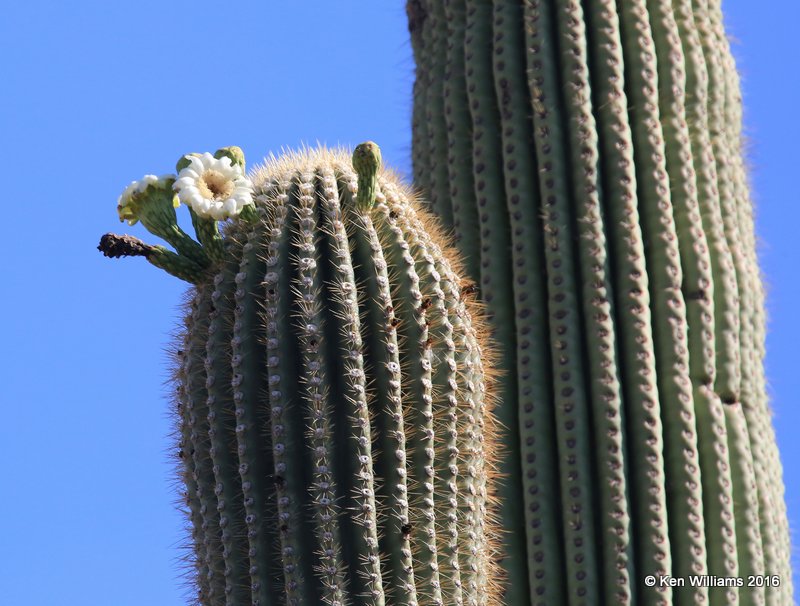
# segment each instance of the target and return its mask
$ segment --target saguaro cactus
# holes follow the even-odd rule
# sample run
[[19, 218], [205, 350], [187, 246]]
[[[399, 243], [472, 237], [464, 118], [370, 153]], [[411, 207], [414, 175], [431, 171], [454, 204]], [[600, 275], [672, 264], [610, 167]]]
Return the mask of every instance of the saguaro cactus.
[[[194, 569], [200, 604], [496, 605], [499, 574], [494, 563], [498, 538], [492, 520], [493, 431], [490, 394], [492, 379], [484, 363], [491, 354], [469, 284], [461, 279], [459, 263], [435, 223], [391, 173], [379, 172], [380, 154], [375, 144], [362, 144], [351, 159], [338, 152], [316, 150], [270, 160], [246, 181], [239, 148], [182, 158], [178, 175], [133, 184], [119, 201], [120, 218], [144, 223], [146, 228], [171, 242], [177, 253], [124, 236], [105, 235], [100, 248], [109, 256], [137, 255], [194, 284], [189, 293], [184, 328], [175, 352], [176, 400], [179, 469], [191, 526]], [[175, 224], [173, 186], [190, 209], [200, 243], [194, 241]], [[217, 220], [236, 215], [219, 232]]]
[[781, 468], [764, 387], [764, 297], [757, 264], [752, 213], [742, 155], [740, 91], [718, 0], [408, 0], [409, 29], [417, 67], [414, 89], [413, 144], [414, 178], [435, 211], [452, 230], [471, 276], [478, 282], [502, 350], [499, 419], [509, 429], [507, 455], [500, 467], [507, 477], [501, 492], [507, 574], [503, 604], [790, 604], [792, 594], [788, 533]]

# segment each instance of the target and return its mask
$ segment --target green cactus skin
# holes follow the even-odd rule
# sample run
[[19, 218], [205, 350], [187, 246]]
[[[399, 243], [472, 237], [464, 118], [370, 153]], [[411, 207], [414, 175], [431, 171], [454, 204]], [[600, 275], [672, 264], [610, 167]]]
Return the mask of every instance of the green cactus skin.
[[[357, 148], [353, 161], [342, 153], [316, 149], [271, 159], [253, 172], [256, 211], [222, 226], [211, 266], [202, 272], [167, 271], [193, 282], [175, 355], [178, 473], [183, 483], [198, 604], [206, 605], [398, 605], [497, 606], [502, 575], [496, 563], [499, 540], [493, 481], [496, 468], [492, 355], [482, 314], [459, 262], [436, 221], [392, 174], [381, 170], [378, 146], [366, 144]], [[105, 254], [153, 256], [153, 248], [129, 237], [105, 236]]]
[[[501, 350], [498, 419], [507, 428], [499, 491], [507, 581], [501, 601], [509, 606], [571, 604], [790, 604], [792, 594], [788, 529], [781, 468], [764, 387], [764, 295], [757, 262], [752, 211], [743, 156], [741, 102], [738, 76], [723, 27], [720, 0], [444, 0], [409, 0], [407, 5], [412, 46], [417, 63], [413, 111], [412, 157], [415, 182], [460, 247], [467, 273], [478, 285]], [[690, 587], [692, 574], [747, 579], [748, 575], [778, 575], [779, 587]], [[645, 586], [645, 575], [682, 577], [686, 587]]]

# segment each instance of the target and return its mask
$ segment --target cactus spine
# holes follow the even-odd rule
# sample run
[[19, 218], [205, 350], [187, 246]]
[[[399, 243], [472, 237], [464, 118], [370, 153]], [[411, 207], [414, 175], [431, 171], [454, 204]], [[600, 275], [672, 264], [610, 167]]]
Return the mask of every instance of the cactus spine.
[[[256, 605], [498, 605], [497, 534], [493, 521], [494, 432], [491, 414], [491, 352], [469, 282], [462, 280], [460, 266], [436, 222], [389, 172], [379, 172], [380, 150], [372, 143], [359, 145], [352, 159], [328, 150], [306, 151], [271, 160], [252, 174], [254, 204], [223, 226], [191, 210], [202, 247], [183, 244], [197, 260], [124, 236], [105, 235], [100, 248], [109, 256], [140, 256], [195, 285], [189, 292], [184, 325], [175, 354], [176, 404], [179, 468], [190, 525], [193, 572], [200, 605]], [[120, 203], [120, 216], [132, 220], [173, 215], [164, 184], [195, 188], [193, 180], [214, 158], [198, 155], [189, 171], [139, 191]], [[233, 158], [208, 171], [205, 184], [222, 190], [225, 170], [236, 178], [235, 162], [244, 163], [239, 148]], [[193, 156], [185, 156], [178, 169], [187, 169]]]
[[[719, 0], [445, 0], [408, 0], [409, 31], [416, 60], [412, 145], [415, 181], [454, 234], [470, 276], [478, 283], [502, 351], [498, 417], [511, 431], [505, 438], [507, 454], [499, 469], [508, 476], [500, 490], [507, 575], [503, 604], [790, 604], [792, 595], [788, 532], [780, 465], [764, 387], [764, 298], [756, 257], [752, 213], [742, 155], [739, 81], [723, 27]], [[772, 574], [763, 587], [691, 587], [691, 574], [730, 578]], [[645, 575], [682, 577], [686, 587], [645, 586]]]

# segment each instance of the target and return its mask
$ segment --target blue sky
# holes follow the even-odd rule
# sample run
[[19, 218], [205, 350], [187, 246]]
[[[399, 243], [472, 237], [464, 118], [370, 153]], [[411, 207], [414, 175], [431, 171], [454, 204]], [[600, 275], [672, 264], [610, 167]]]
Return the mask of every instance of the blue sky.
[[[163, 352], [178, 318], [183, 284], [139, 260], [108, 261], [94, 249], [101, 233], [124, 230], [116, 218], [115, 203], [124, 186], [146, 173], [170, 173], [179, 155], [237, 143], [253, 163], [271, 151], [317, 141], [353, 145], [371, 138], [381, 145], [385, 163], [409, 172], [412, 62], [402, 2], [308, 1], [287, 3], [242, 1], [233, 11], [206, 0], [114, 3], [29, 0], [5, 5], [0, 26], [0, 162], [5, 229], [0, 241], [0, 258], [4, 259], [0, 311], [5, 327], [0, 359], [0, 412], [1, 517], [4, 527], [0, 557], [0, 600], [7, 605], [182, 605], [184, 591], [178, 579], [182, 520], [174, 510]], [[800, 5], [795, 0], [724, 0], [728, 25], [743, 78], [746, 122], [762, 264], [769, 287], [768, 379], [785, 473], [791, 526], [800, 529], [800, 441], [794, 438], [800, 422], [800, 381], [796, 351], [800, 338], [797, 233], [800, 217], [799, 187], [800, 87], [798, 76]], [[794, 564], [800, 563], [800, 543], [795, 535]], [[140, 225], [128, 231], [152, 241]]]

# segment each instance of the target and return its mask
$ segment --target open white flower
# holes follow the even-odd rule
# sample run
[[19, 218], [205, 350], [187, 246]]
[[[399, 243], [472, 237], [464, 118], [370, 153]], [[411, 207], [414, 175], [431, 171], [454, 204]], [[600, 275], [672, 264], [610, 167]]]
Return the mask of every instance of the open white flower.
[[129, 225], [133, 225], [139, 220], [140, 206], [138, 202], [139, 195], [144, 193], [148, 187], [152, 185], [158, 187], [167, 188], [175, 180], [175, 175], [171, 174], [158, 177], [152, 174], [148, 174], [138, 181], [134, 181], [129, 185], [125, 189], [118, 199], [117, 210], [121, 221], [127, 221]]
[[191, 163], [181, 170], [175, 183], [174, 188], [181, 202], [191, 207], [196, 214], [203, 217], [219, 220], [237, 216], [245, 206], [253, 205], [253, 185], [244, 174], [240, 166], [232, 163], [229, 157], [215, 158], [208, 152], [201, 155], [187, 156]]

